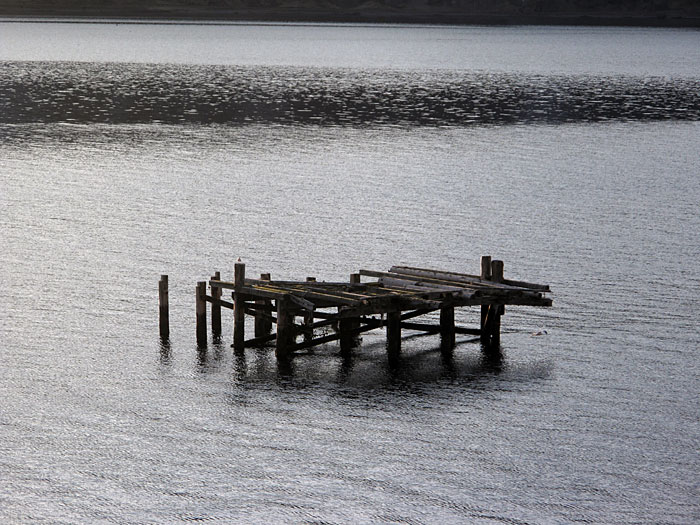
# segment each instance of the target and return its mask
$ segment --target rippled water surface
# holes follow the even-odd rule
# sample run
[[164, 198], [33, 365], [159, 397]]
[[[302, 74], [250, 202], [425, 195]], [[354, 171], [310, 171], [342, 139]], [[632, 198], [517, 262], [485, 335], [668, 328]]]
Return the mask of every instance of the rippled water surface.
[[[433, 28], [325, 26], [241, 26], [0, 23], [0, 427], [0, 518], [7, 523], [175, 523], [184, 522], [323, 523], [690, 523], [699, 520], [698, 330], [700, 159], [700, 34], [694, 31], [569, 28]], [[475, 273], [482, 253], [504, 259], [506, 276], [551, 284], [554, 308], [509, 307], [503, 321], [501, 356], [489, 356], [465, 337], [450, 359], [440, 353], [438, 338], [407, 336], [399, 363], [388, 364], [382, 332], [368, 333], [351, 359], [343, 359], [333, 342], [294, 359], [290, 368], [278, 366], [270, 349], [248, 350], [243, 359], [232, 355], [230, 329], [203, 351], [194, 344], [194, 284], [218, 270], [229, 276], [236, 257], [243, 257], [250, 273], [271, 272], [277, 278], [342, 280], [362, 267], [383, 270], [400, 263]], [[170, 275], [171, 341], [163, 346], [157, 336], [157, 279], [164, 272]], [[457, 311], [458, 324], [474, 327], [477, 309]]]

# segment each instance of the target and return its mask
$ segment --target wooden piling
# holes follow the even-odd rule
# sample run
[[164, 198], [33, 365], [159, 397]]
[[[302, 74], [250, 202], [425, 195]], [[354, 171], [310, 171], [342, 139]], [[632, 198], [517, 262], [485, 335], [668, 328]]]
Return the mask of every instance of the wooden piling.
[[233, 295], [234, 301], [234, 316], [233, 339], [233, 344], [234, 352], [239, 353], [243, 353], [244, 349], [245, 333], [245, 297], [242, 291], [245, 279], [245, 264], [241, 262], [237, 262], [234, 266], [234, 291]]
[[167, 341], [169, 338], [169, 307], [168, 284], [168, 275], [161, 275], [159, 283], [159, 322], [160, 336], [163, 341]]
[[450, 306], [448, 307], [444, 307], [440, 309], [440, 323], [441, 347], [443, 351], [448, 351], [453, 349], [455, 345], [455, 322], [454, 307]]
[[294, 316], [291, 308], [292, 304], [287, 296], [282, 296], [276, 299], [277, 317], [276, 352], [277, 359], [285, 360], [290, 357], [290, 347], [294, 341], [293, 332], [293, 326]]
[[[492, 323], [490, 329], [490, 342], [492, 346], [498, 346], [500, 343], [501, 317], [505, 310], [504, 305], [491, 305], [492, 317]], [[500, 260], [494, 260], [491, 264], [491, 280], [496, 283], [502, 283], [504, 279], [504, 263]]]
[[[271, 333], [272, 324], [268, 316], [264, 315], [271, 306], [271, 301], [268, 299], [256, 299], [255, 304], [261, 307], [255, 316], [255, 338], [263, 337]], [[265, 281], [270, 281], [271, 277], [270, 273], [262, 273], [260, 276], [260, 280]]]
[[[360, 339], [357, 331], [360, 327], [360, 321], [356, 318], [341, 318], [338, 325], [340, 336], [340, 341], [341, 353], [346, 354], [352, 350], [356, 346], [357, 346]], [[349, 284], [360, 284], [361, 280], [361, 275], [358, 273], [350, 274]]]
[[[220, 337], [222, 332], [221, 323], [221, 298], [222, 292], [221, 288], [215, 286], [211, 288], [211, 294], [212, 298], [211, 305], [211, 328], [213, 337], [216, 338]], [[212, 276], [212, 280], [221, 281], [221, 275], [218, 271]]]
[[[481, 318], [480, 327], [481, 331], [480, 338], [482, 343], [487, 343], [489, 339], [486, 326], [488, 321], [489, 305], [481, 305]], [[491, 281], [491, 256], [481, 256], [481, 271], [480, 276], [481, 280], [487, 281]]]
[[[304, 332], [304, 342], [310, 342], [313, 338], [313, 330], [312, 325], [314, 321], [314, 311], [305, 311], [303, 316]], [[316, 277], [307, 277], [305, 282], [316, 282]]]
[[206, 281], [201, 281], [197, 283], [196, 290], [196, 335], [197, 345], [204, 348], [207, 344], [206, 299]]
[[386, 327], [387, 337], [387, 349], [390, 358], [396, 357], [400, 353], [401, 345], [401, 312], [397, 310], [387, 312], [387, 323]]

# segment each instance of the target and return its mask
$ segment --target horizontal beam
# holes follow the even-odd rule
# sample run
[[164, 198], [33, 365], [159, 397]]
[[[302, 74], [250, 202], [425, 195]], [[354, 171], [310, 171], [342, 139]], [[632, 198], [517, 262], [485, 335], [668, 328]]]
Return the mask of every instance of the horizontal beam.
[[216, 300], [212, 297], [208, 295], [205, 295], [205, 301], [211, 303], [218, 302], [222, 306], [226, 308], [233, 309], [234, 307], [233, 303], [225, 300], [223, 299], [216, 299]]

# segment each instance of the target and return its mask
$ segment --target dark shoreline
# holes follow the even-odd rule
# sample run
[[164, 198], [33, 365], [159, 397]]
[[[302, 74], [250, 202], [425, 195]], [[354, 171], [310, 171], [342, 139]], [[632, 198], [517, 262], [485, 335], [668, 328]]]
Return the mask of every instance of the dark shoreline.
[[278, 7], [270, 8], [226, 9], [199, 7], [157, 8], [137, 7], [51, 8], [47, 6], [40, 7], [10, 8], [0, 6], [0, 18], [10, 21], [49, 19], [53, 21], [85, 21], [97, 19], [111, 21], [175, 22], [182, 21], [198, 22], [303, 23], [361, 23], [439, 25], [495, 25], [608, 26], [700, 28], [700, 8], [690, 16], [650, 15], [646, 14], [632, 15], [589, 13], [528, 14], [510, 13], [467, 14], [453, 10], [399, 9], [381, 9], [285, 8]]

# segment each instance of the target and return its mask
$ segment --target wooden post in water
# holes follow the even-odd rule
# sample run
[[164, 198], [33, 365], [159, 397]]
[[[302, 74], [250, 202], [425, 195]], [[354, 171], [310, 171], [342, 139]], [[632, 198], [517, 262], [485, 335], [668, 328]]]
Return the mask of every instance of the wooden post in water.
[[291, 302], [288, 297], [283, 295], [276, 299], [277, 321], [276, 346], [276, 356], [278, 360], [286, 360], [290, 357], [289, 352], [289, 348], [293, 340], [293, 323], [294, 317], [291, 308]]
[[[255, 316], [255, 337], [261, 337], [270, 334], [272, 326], [272, 323], [265, 314], [271, 315], [271, 309], [267, 308], [271, 306], [271, 301], [268, 299], [256, 299], [255, 304], [259, 306], [259, 311]], [[259, 280], [270, 281], [271, 277], [270, 273], [262, 273]]]
[[206, 300], [206, 281], [201, 281], [197, 283], [196, 290], [196, 335], [197, 345], [200, 347], [206, 347], [207, 343]]
[[169, 338], [169, 309], [168, 286], [168, 275], [163, 274], [160, 278], [159, 285], [159, 324], [160, 336], [163, 341], [167, 341]]
[[[214, 338], [220, 337], [222, 332], [221, 325], [221, 304], [220, 300], [222, 293], [222, 289], [218, 287], [214, 286], [211, 289], [212, 302], [211, 309], [211, 324], [212, 334]], [[212, 276], [212, 280], [221, 281], [221, 275], [218, 271]]]
[[[480, 339], [482, 343], [487, 343], [489, 339], [487, 328], [489, 305], [481, 305], [481, 319], [480, 328], [481, 330]], [[481, 272], [480, 277], [482, 280], [489, 281], [491, 280], [491, 256], [481, 256]]]
[[[503, 305], [491, 305], [491, 311], [493, 312], [492, 319], [492, 325], [490, 331], [490, 343], [494, 346], [498, 346], [500, 343], [500, 336], [501, 316], [505, 310]], [[491, 281], [498, 283], [502, 283], [504, 278], [504, 262], [499, 260], [494, 260], [491, 264]]]
[[447, 306], [440, 309], [440, 323], [441, 347], [443, 351], [449, 351], [453, 349], [455, 345], [455, 324], [454, 307]]
[[234, 266], [234, 291], [233, 295], [234, 301], [234, 316], [233, 339], [233, 344], [234, 352], [239, 354], [244, 352], [245, 331], [245, 298], [242, 289], [244, 285], [245, 277], [245, 264], [241, 262], [236, 262]]
[[[313, 330], [311, 327], [314, 321], [314, 311], [305, 311], [303, 318], [304, 328], [304, 341], [307, 342], [311, 341], [313, 338]], [[316, 282], [316, 277], [307, 277], [305, 282]]]
[[387, 334], [387, 348], [390, 359], [396, 358], [399, 355], [401, 347], [401, 310], [396, 310], [387, 312], [387, 324], [386, 328]]
[[[346, 354], [354, 347], [357, 346], [360, 337], [353, 331], [360, 327], [360, 323], [358, 319], [354, 318], [341, 318], [338, 325], [340, 336], [340, 341], [341, 353]], [[360, 284], [361, 277], [359, 273], [354, 273], [350, 275], [350, 284]]]

